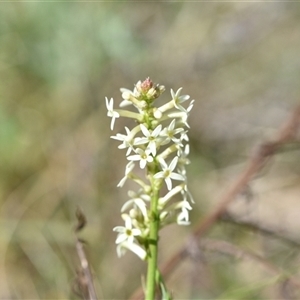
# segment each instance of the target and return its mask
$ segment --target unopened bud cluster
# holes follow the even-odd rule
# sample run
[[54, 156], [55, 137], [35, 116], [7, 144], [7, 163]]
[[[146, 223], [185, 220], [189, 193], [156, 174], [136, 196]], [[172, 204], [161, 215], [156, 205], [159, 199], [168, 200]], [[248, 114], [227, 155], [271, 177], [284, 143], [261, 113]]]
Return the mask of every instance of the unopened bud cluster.
[[[134, 119], [137, 125], [131, 129], [125, 127], [125, 132], [116, 134], [112, 138], [121, 142], [118, 149], [126, 149], [126, 155], [128, 162], [125, 169], [125, 174], [117, 186], [122, 187], [128, 179], [134, 181], [138, 187], [137, 191], [128, 191], [129, 200], [121, 208], [122, 217], [126, 225], [113, 228], [118, 234], [116, 241], [118, 256], [123, 255], [128, 249], [134, 252], [142, 259], [147, 259], [150, 217], [150, 204], [154, 191], [160, 190], [157, 209], [160, 228], [174, 221], [181, 225], [189, 225], [189, 212], [192, 208], [190, 204], [193, 200], [187, 187], [187, 182], [185, 166], [189, 163], [188, 157], [189, 149], [187, 131], [189, 127], [187, 120], [195, 100], [190, 101], [187, 106], [181, 105], [191, 98], [187, 95], [181, 95], [182, 87], [175, 92], [171, 89], [171, 99], [159, 107], [155, 106], [156, 99], [160, 97], [165, 90], [164, 86], [154, 84], [148, 77], [145, 81], [137, 83], [133, 91], [121, 87], [123, 101], [120, 103], [120, 107], [133, 106], [138, 112], [113, 108], [114, 100], [106, 98], [107, 114], [111, 118], [111, 127], [112, 131], [116, 119], [122, 116]], [[134, 171], [138, 168], [146, 170], [143, 178], [137, 175]], [[180, 195], [180, 201], [174, 201], [173, 196]]]

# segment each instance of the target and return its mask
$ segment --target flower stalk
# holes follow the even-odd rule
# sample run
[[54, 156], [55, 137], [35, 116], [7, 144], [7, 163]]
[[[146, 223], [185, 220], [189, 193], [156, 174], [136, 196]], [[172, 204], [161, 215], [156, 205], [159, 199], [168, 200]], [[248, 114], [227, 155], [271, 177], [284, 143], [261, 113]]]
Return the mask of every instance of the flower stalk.
[[[117, 118], [122, 117], [131, 118], [138, 124], [131, 130], [125, 126], [126, 134], [117, 133], [112, 138], [121, 142], [118, 149], [127, 149], [126, 155], [128, 162], [125, 169], [125, 175], [119, 183], [117, 187], [123, 187], [127, 180], [132, 180], [138, 185], [138, 192], [128, 191], [129, 199], [121, 208], [122, 217], [125, 222], [125, 226], [117, 226], [113, 229], [118, 233], [116, 241], [118, 255], [123, 256], [128, 249], [148, 263], [145, 300], [154, 300], [156, 288], [160, 287], [162, 293], [168, 295], [164, 283], [157, 267], [159, 231], [166, 225], [175, 222], [180, 225], [189, 225], [189, 212], [192, 208], [190, 204], [193, 200], [187, 186], [187, 182], [185, 166], [189, 163], [187, 156], [189, 152], [187, 130], [189, 126], [187, 122], [188, 116], [193, 106], [193, 99], [186, 108], [180, 104], [190, 99], [189, 95], [181, 95], [182, 87], [175, 92], [171, 89], [171, 98], [161, 107], [155, 107], [155, 100], [161, 96], [165, 90], [164, 86], [154, 84], [148, 77], [145, 81], [137, 83], [133, 91], [121, 87], [123, 101], [120, 104], [120, 108], [132, 106], [137, 112], [120, 109], [114, 109], [114, 100], [106, 98], [107, 115], [112, 118], [111, 123], [112, 131]], [[137, 175], [134, 170], [138, 167], [146, 172], [143, 178]], [[182, 200], [174, 202], [174, 195], [182, 195]], [[168, 193], [162, 193], [167, 189]]]
[[155, 299], [156, 281], [157, 264], [158, 252], [158, 241], [159, 223], [158, 204], [159, 194], [159, 190], [156, 190], [153, 195], [151, 202], [150, 214], [151, 214], [150, 218], [150, 222], [149, 227], [150, 225], [149, 242], [149, 252], [148, 261], [147, 278], [146, 291], [146, 295], [145, 299]]

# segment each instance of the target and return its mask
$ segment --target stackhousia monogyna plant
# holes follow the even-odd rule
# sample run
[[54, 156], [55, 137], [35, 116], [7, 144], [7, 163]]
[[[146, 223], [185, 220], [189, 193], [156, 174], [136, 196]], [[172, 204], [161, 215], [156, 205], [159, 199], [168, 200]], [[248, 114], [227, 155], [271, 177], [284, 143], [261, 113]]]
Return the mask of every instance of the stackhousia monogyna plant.
[[[159, 231], [166, 225], [176, 221], [180, 225], [189, 225], [189, 213], [193, 200], [187, 186], [187, 180], [185, 167], [189, 162], [188, 158], [189, 148], [187, 131], [189, 127], [187, 120], [195, 100], [190, 101], [188, 105], [182, 104], [191, 98], [187, 95], [181, 95], [182, 87], [175, 92], [171, 88], [171, 96], [168, 102], [156, 108], [157, 99], [165, 92], [165, 86], [154, 84], [148, 77], [144, 82], [139, 81], [135, 86], [133, 91], [121, 87], [123, 101], [119, 105], [121, 109], [114, 109], [114, 100], [106, 98], [107, 114], [111, 118], [111, 130], [113, 130], [115, 119], [122, 117], [133, 118], [137, 124], [131, 129], [125, 126], [125, 132], [115, 134], [112, 138], [121, 142], [118, 149], [127, 149], [126, 154], [128, 162], [125, 168], [125, 174], [117, 186], [122, 187], [129, 178], [137, 184], [137, 190], [128, 192], [129, 200], [121, 207], [121, 216], [125, 223], [124, 226], [118, 226], [112, 229], [118, 233], [116, 240], [118, 256], [122, 256], [128, 249], [144, 260], [148, 262], [147, 278], [145, 296], [147, 300], [154, 299], [156, 286], [159, 285], [165, 299], [171, 298], [166, 290], [161, 277], [157, 268], [158, 242]], [[136, 167], [145, 170], [144, 177], [140, 177], [135, 173]], [[132, 106], [138, 111], [126, 110], [122, 107]], [[175, 201], [172, 196], [181, 195], [180, 201]]]

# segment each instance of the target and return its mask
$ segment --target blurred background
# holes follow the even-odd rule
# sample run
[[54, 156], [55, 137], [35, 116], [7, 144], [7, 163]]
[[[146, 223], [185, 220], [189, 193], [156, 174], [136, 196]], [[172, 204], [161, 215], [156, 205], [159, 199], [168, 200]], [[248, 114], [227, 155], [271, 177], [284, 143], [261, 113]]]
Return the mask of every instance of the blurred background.
[[[121, 101], [120, 86], [132, 89], [135, 83], [149, 76], [154, 81], [166, 86], [165, 99], [170, 99], [169, 91], [180, 87], [196, 101], [190, 117], [191, 163], [188, 167], [189, 185], [196, 202], [191, 217], [192, 226], [184, 227], [173, 225], [161, 231], [159, 262], [165, 262], [186, 240], [190, 231], [216, 204], [220, 196], [241, 171], [246, 160], [260, 142], [273, 136], [300, 100], [300, 4], [286, 1], [268, 3], [182, 2], [154, 1], [142, 2], [42, 2], [29, 3], [21, 2], [0, 4], [0, 283], [0, 299], [81, 299], [76, 293], [76, 272], [79, 268], [73, 231], [76, 222], [75, 211], [79, 205], [89, 221], [80, 236], [85, 240], [99, 299], [126, 299], [141, 283], [145, 269], [144, 263], [129, 252], [119, 260], [116, 255], [114, 226], [121, 225], [120, 209], [127, 198], [127, 187], [120, 189], [115, 186], [123, 176], [126, 163], [125, 152], [117, 149], [118, 142], [110, 139], [111, 135], [124, 131], [124, 126], [133, 126], [127, 119], [117, 119], [113, 134], [110, 130], [110, 120], [106, 115], [105, 96], [115, 98], [115, 106]], [[266, 260], [289, 273], [297, 275], [300, 265], [299, 247], [300, 239], [300, 179], [299, 148], [296, 144], [277, 155], [231, 206], [226, 219], [216, 224], [207, 236], [229, 242], [248, 251], [262, 255]], [[280, 282], [279, 276], [268, 273], [262, 265], [254, 261], [227, 256], [212, 250], [202, 252], [195, 258], [182, 262], [166, 283], [176, 299], [281, 299], [292, 295]]]

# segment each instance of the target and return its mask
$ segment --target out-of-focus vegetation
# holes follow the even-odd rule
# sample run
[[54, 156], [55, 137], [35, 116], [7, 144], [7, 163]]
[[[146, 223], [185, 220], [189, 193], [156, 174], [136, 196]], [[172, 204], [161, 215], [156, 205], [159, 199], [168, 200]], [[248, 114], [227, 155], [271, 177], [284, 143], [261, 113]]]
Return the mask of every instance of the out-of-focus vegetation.
[[[0, 298], [5, 299], [73, 299], [77, 297], [72, 291], [79, 264], [75, 249], [75, 238], [73, 234], [76, 207], [80, 206], [89, 221], [82, 234], [92, 267], [99, 299], [125, 299], [141, 284], [141, 276], [145, 271], [143, 263], [129, 253], [121, 259], [117, 258], [115, 250], [115, 235], [111, 229], [121, 223], [119, 211], [127, 197], [125, 188], [117, 190], [116, 186], [123, 174], [126, 161], [116, 142], [110, 140], [109, 120], [106, 116], [105, 96], [114, 97], [116, 104], [120, 101], [119, 87], [132, 88], [134, 83], [149, 76], [155, 81], [166, 86], [165, 97], [169, 97], [169, 90], [181, 87], [197, 101], [190, 119], [192, 151], [189, 169], [190, 186], [196, 202], [191, 221], [194, 225], [213, 207], [227, 185], [227, 181], [233, 179], [253, 148], [262, 138], [271, 136], [300, 99], [300, 18], [300, 7], [297, 3], [279, 2], [268, 3], [125, 2], [0, 3], [0, 202], [1, 206], [0, 249]], [[289, 243], [299, 243], [299, 151], [296, 147], [276, 158], [275, 165], [267, 170], [249, 187], [251, 197], [240, 196], [234, 208], [233, 220], [246, 221], [284, 236], [289, 242], [232, 223], [219, 223], [209, 236], [229, 241], [244, 248], [264, 255], [267, 259], [292, 273], [299, 273], [299, 250]], [[229, 299], [266, 299], [281, 298], [282, 291], [275, 278], [269, 276], [256, 263], [220, 256], [215, 253], [197, 261], [185, 261], [167, 281], [175, 299]], [[184, 241], [193, 226], [180, 228], [173, 225], [162, 233], [160, 261], [165, 261]], [[120, 132], [126, 123], [122, 120], [117, 120], [114, 133]]]

